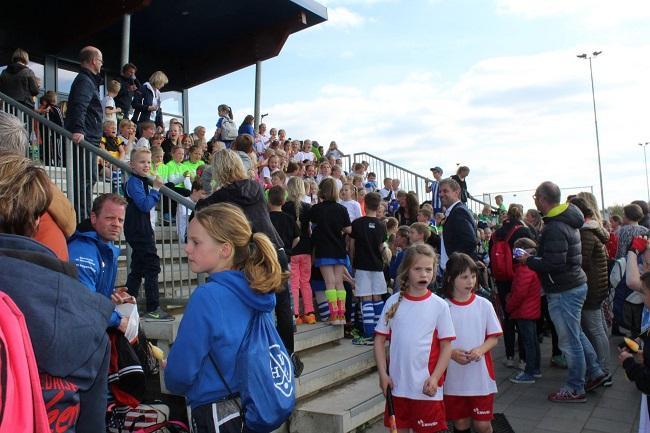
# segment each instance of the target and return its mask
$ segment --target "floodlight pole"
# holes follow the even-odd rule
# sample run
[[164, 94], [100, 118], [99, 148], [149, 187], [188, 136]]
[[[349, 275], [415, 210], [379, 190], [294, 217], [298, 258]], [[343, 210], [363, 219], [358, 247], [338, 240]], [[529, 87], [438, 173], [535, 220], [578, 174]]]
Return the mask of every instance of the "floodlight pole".
[[645, 172], [646, 176], [647, 198], [648, 202], [650, 202], [650, 184], [648, 174], [648, 170], [647, 155], [646, 148], [650, 142], [646, 142], [644, 143], [638, 143], [639, 145], [643, 147], [644, 155]]
[[262, 62], [258, 60], [255, 65], [255, 84], [254, 117], [254, 130], [256, 134], [260, 123], [260, 110], [261, 88], [261, 70]]
[[130, 42], [130, 30], [131, 14], [125, 14], [123, 18], [122, 38], [121, 53], [121, 59], [120, 70], [123, 65], [129, 63], [129, 59], [130, 53], [129, 54]]
[[596, 57], [602, 53], [602, 51], [594, 51], [591, 55], [581, 54], [577, 56], [578, 58], [587, 59], [589, 60], [590, 74], [591, 85], [594, 117], [596, 139], [597, 151], [598, 163], [599, 175], [601, 198], [601, 206], [603, 215], [605, 215], [606, 208], [605, 207], [604, 194], [601, 159], [598, 128], [596, 107], [595, 98], [594, 81], [593, 76], [592, 61], [592, 57]]

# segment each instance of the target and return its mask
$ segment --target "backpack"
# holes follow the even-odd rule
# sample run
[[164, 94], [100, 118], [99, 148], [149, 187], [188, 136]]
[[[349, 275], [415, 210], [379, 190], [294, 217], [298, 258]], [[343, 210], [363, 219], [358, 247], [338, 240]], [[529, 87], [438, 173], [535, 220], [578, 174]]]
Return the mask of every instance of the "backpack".
[[221, 140], [230, 141], [234, 140], [238, 135], [237, 128], [233, 120], [228, 117], [222, 117], [221, 130]]
[[[295, 388], [293, 364], [278, 334], [272, 319], [270, 313], [257, 313], [251, 319], [236, 357], [236, 377], [239, 387], [239, 395], [241, 400], [240, 413], [245, 426], [250, 430], [261, 433], [270, 432], [278, 428], [292, 414], [295, 404]], [[217, 372], [224, 383], [229, 393], [234, 396], [217, 365], [213, 360]]]
[[513, 260], [512, 251], [509, 242], [514, 232], [522, 226], [520, 225], [515, 225], [504, 239], [497, 239], [496, 232], [492, 235], [493, 244], [489, 254], [490, 258], [490, 264], [495, 281], [511, 281], [514, 275], [513, 266]]

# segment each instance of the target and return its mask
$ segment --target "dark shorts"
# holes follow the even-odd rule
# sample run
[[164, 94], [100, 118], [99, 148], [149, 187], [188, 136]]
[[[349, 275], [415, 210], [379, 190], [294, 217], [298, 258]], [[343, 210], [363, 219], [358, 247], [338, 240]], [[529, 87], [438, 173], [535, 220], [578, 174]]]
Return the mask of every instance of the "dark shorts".
[[197, 407], [191, 410], [191, 421], [193, 433], [245, 433], [250, 431], [246, 428], [242, 429], [242, 420], [238, 405], [239, 401], [231, 399]]

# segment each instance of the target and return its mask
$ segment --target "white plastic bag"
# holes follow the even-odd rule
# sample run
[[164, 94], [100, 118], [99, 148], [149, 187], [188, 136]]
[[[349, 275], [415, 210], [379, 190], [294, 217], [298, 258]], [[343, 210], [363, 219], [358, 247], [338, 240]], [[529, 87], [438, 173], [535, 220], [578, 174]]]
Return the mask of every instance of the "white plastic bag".
[[139, 326], [139, 315], [138, 310], [136, 304], [126, 303], [116, 305], [116, 309], [122, 317], [128, 317], [129, 321], [128, 322], [127, 328], [124, 334], [126, 339], [132, 344], [134, 343], [138, 336]]

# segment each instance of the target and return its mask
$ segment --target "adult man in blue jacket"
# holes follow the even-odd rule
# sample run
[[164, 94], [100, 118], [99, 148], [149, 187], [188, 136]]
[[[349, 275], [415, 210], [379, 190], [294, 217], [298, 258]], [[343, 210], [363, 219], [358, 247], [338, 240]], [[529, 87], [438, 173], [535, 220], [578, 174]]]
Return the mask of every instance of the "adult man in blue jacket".
[[[80, 51], [80, 58], [81, 70], [74, 80], [72, 84], [68, 101], [68, 107], [64, 127], [72, 133], [73, 141], [78, 144], [84, 139], [98, 148], [102, 133], [102, 125], [103, 113], [99, 91], [99, 87], [102, 82], [100, 73], [103, 62], [102, 52], [93, 46], [87, 46]], [[97, 179], [97, 165], [96, 156], [87, 151], [82, 151], [78, 157], [77, 152], [73, 152], [74, 160], [74, 168], [68, 167], [68, 169], [74, 169], [77, 179], [74, 183], [74, 195], [78, 214], [85, 218], [89, 216], [93, 187]]]
[[[121, 197], [115, 194], [102, 194], [94, 200], [89, 220], [83, 221], [68, 242], [69, 260], [76, 265], [81, 283], [92, 291], [113, 299], [116, 303], [120, 303], [129, 298], [124, 289], [115, 291], [115, 281], [117, 273], [118, 257], [121, 250], [112, 243], [118, 240], [122, 232], [125, 217], [126, 201]], [[124, 332], [128, 324], [128, 317], [121, 317], [119, 313], [114, 310], [111, 316], [108, 326], [117, 328]]]

